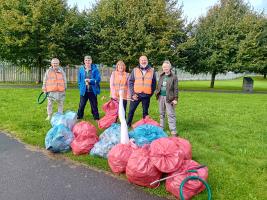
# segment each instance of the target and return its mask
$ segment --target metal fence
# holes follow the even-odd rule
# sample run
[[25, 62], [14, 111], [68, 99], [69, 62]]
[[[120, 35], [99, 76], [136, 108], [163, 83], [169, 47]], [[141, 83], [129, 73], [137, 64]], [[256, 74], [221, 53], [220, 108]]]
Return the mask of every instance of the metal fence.
[[[38, 80], [38, 72], [39, 72], [37, 68], [33, 68], [21, 67], [13, 66], [7, 63], [0, 63], [0, 82], [16, 82], [20, 83], [25, 82], [37, 82]], [[191, 74], [182, 70], [178, 69], [176, 71], [177, 76], [179, 80], [211, 80], [211, 74]], [[63, 68], [66, 73], [67, 80], [70, 84], [71, 83], [77, 82], [77, 74], [79, 66], [75, 66], [77, 67], [65, 67]], [[238, 73], [238, 74], [231, 72], [229, 72], [225, 74], [220, 74], [216, 75], [216, 80], [226, 80], [233, 79], [244, 76], [246, 74], [244, 73]], [[110, 76], [114, 68], [108, 67], [101, 67], [99, 68], [101, 75], [102, 82], [103, 81], [108, 81], [110, 80]], [[42, 69], [41, 74], [41, 80], [43, 77], [46, 69]], [[159, 73], [160, 72], [157, 72], [157, 78]]]
[[[0, 64], [0, 82], [16, 82], [20, 83], [27, 82], [38, 82], [39, 72], [38, 68], [19, 67], [10, 65], [11, 64]], [[78, 67], [63, 67], [64, 71], [65, 71], [67, 80], [69, 83], [73, 83], [77, 82], [77, 77]], [[115, 69], [111, 68], [100, 68], [100, 70], [102, 81], [109, 81], [111, 73]], [[46, 69], [42, 69], [41, 74], [41, 80], [43, 79]]]

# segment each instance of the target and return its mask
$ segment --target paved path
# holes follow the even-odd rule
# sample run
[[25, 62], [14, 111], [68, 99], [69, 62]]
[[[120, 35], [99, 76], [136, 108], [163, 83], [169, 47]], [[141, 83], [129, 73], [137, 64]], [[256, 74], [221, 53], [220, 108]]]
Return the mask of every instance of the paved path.
[[139, 188], [129, 183], [125, 180], [121, 180], [101, 172], [87, 168], [83, 166], [76, 165], [70, 162], [59, 159], [55, 160], [50, 158], [41, 152], [33, 151], [26, 149], [24, 145], [0, 132], [0, 200], [159, 200], [164, 198], [155, 197], [148, 194]]

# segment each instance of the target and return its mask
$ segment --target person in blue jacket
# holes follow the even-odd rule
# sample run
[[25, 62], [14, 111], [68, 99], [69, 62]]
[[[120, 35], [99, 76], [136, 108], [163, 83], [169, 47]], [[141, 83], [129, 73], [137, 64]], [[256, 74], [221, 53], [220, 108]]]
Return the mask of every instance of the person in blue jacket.
[[101, 80], [100, 72], [95, 64], [92, 64], [92, 60], [91, 56], [85, 56], [84, 59], [84, 65], [82, 65], [79, 69], [77, 77], [78, 81], [78, 85], [80, 92], [80, 100], [78, 112], [77, 117], [77, 119], [82, 119], [84, 115], [84, 111], [87, 101], [89, 100], [91, 107], [91, 112], [94, 118], [94, 120], [99, 120], [98, 103], [97, 99], [97, 95], [100, 94], [100, 86], [99, 84]]

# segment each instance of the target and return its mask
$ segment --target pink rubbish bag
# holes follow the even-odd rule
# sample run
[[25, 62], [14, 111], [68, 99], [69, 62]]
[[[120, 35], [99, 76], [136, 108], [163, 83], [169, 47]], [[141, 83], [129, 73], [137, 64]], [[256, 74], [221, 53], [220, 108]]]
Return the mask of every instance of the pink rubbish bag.
[[112, 171], [113, 172], [118, 174], [126, 171], [126, 167], [131, 154], [132, 154], [132, 148], [130, 144], [118, 144], [115, 146], [109, 151], [108, 156], [108, 163]]
[[112, 99], [110, 100], [102, 106], [103, 111], [105, 112], [105, 116], [101, 118], [98, 122], [98, 127], [101, 129], [108, 128], [114, 123], [115, 123], [118, 117], [118, 110], [119, 106], [118, 102]]
[[146, 145], [133, 151], [128, 161], [126, 168], [126, 175], [128, 179], [129, 182], [142, 186], [145, 186], [151, 188], [157, 187], [159, 184], [150, 185], [150, 182], [151, 183], [161, 178], [162, 174], [153, 164], [150, 159], [149, 154], [149, 145]]
[[135, 128], [139, 126], [144, 124], [148, 124], [156, 126], [159, 126], [160, 128], [160, 124], [156, 121], [151, 118], [149, 118], [151, 117], [147, 115], [145, 118], [138, 121], [132, 125], [132, 128]]
[[191, 160], [192, 158], [192, 147], [189, 141], [183, 138], [179, 137], [170, 137], [171, 140], [174, 141], [179, 148], [180, 149], [184, 152], [185, 158], [183, 159], [187, 160]]
[[98, 141], [97, 130], [93, 125], [88, 122], [83, 121], [78, 123], [73, 127], [74, 139], [71, 144], [71, 147], [74, 154], [77, 155], [89, 153], [92, 148], [93, 148], [94, 144]]
[[[201, 166], [200, 164], [193, 160], [185, 160], [184, 163], [180, 169], [172, 173], [168, 174], [168, 176], [173, 176], [173, 177], [166, 180], [166, 190], [174, 195], [179, 199], [180, 199], [180, 193], [179, 189], [181, 184], [183, 180], [189, 176], [198, 176], [204, 180], [207, 181], [208, 175], [208, 168], [206, 167], [202, 167], [198, 169], [197, 168]], [[197, 180], [190, 180], [185, 183], [185, 184], [183, 188], [183, 195], [186, 200], [192, 199], [191, 198], [204, 190], [205, 190], [205, 186], [201, 181]], [[196, 172], [188, 172], [188, 170], [193, 170]]]
[[150, 146], [150, 157], [151, 161], [158, 170], [162, 172], [167, 173], [173, 172], [179, 169], [182, 165], [184, 161], [184, 152], [178, 148], [178, 147], [175, 142], [168, 138], [160, 138], [158, 139], [153, 141]]

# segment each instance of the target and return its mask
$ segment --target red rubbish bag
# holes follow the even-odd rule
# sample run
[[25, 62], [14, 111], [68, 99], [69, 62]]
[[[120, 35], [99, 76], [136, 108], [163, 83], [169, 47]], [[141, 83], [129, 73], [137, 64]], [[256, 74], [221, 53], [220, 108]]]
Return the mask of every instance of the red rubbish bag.
[[160, 128], [160, 124], [156, 121], [151, 118], [149, 118], [151, 117], [147, 115], [145, 118], [138, 121], [132, 125], [132, 128], [136, 128], [136, 127], [144, 124], [148, 124], [156, 126], [159, 126]]
[[98, 141], [97, 130], [93, 125], [88, 122], [83, 121], [78, 123], [73, 127], [74, 139], [71, 144], [71, 147], [74, 154], [77, 155], [89, 153], [92, 148], [93, 148], [94, 144]]
[[142, 186], [144, 186], [152, 188], [157, 187], [159, 184], [150, 185], [150, 183], [155, 181], [161, 178], [162, 174], [153, 164], [150, 159], [149, 154], [149, 145], [146, 145], [141, 148], [139, 148], [133, 151], [128, 161], [126, 168], [126, 175], [128, 179], [129, 182]]
[[173, 172], [179, 169], [182, 165], [184, 161], [184, 152], [178, 148], [178, 147], [175, 142], [168, 138], [160, 138], [158, 139], [153, 141], [150, 146], [150, 155], [151, 161], [158, 170], [162, 172], [167, 173]]
[[[180, 169], [172, 173], [168, 174], [168, 176], [170, 176], [177, 175], [173, 177], [166, 180], [166, 190], [174, 195], [179, 199], [180, 199], [180, 193], [179, 189], [181, 184], [183, 180], [189, 176], [198, 176], [204, 180], [207, 181], [208, 175], [208, 168], [204, 167], [197, 169], [195, 169], [202, 165], [193, 160], [185, 160], [184, 163]], [[183, 188], [183, 195], [186, 200], [192, 199], [191, 198], [204, 190], [205, 190], [205, 186], [201, 181], [197, 180], [190, 180], [185, 183], [185, 184]], [[194, 168], [197, 172], [189, 172], [186, 170], [193, 170]]]
[[130, 144], [118, 144], [115, 146], [109, 151], [108, 156], [108, 163], [113, 173], [122, 173], [126, 171], [126, 167], [131, 154], [132, 154], [132, 148]]
[[119, 106], [118, 102], [112, 99], [110, 100], [102, 106], [103, 111], [105, 112], [105, 116], [101, 118], [98, 122], [98, 127], [101, 129], [105, 128], [109, 128], [113, 123], [115, 123], [118, 117], [118, 110]]
[[185, 157], [183, 158], [186, 160], [191, 160], [192, 158], [192, 147], [189, 141], [183, 138], [179, 137], [170, 137], [170, 139], [176, 143], [180, 150], [181, 149], [184, 153]]

